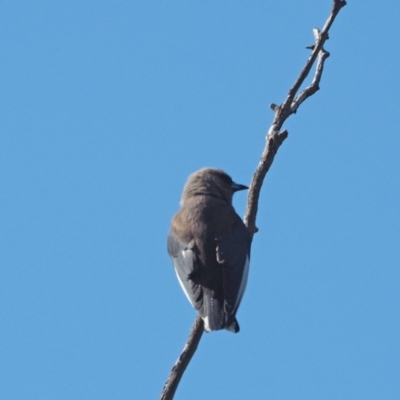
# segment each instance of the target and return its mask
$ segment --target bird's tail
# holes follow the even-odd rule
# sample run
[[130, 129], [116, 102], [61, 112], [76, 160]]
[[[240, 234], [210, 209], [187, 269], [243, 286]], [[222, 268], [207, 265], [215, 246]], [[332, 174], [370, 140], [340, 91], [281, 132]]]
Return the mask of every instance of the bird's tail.
[[204, 328], [207, 332], [217, 330], [223, 329], [225, 325], [225, 318], [222, 305], [220, 300], [207, 295], [203, 297], [203, 309], [201, 315], [204, 321]]
[[234, 333], [238, 333], [240, 331], [240, 327], [237, 321], [235, 316], [226, 316], [225, 326], [224, 328], [229, 331]]
[[213, 296], [204, 296], [203, 301], [203, 305], [202, 316], [204, 323], [204, 328], [207, 332], [224, 329], [235, 333], [239, 332], [240, 328], [235, 316], [228, 316], [224, 313], [222, 305], [220, 300], [212, 297]]

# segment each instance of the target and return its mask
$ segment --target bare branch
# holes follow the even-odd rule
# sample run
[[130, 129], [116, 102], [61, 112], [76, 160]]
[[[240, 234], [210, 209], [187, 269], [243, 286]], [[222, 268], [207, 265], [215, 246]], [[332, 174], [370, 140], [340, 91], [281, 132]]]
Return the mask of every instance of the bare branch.
[[180, 356], [173, 367], [171, 371], [167, 381], [160, 396], [160, 400], [172, 400], [174, 396], [176, 390], [182, 377], [185, 370], [197, 348], [199, 342], [202, 336], [204, 329], [203, 321], [201, 317], [197, 317], [191, 329], [188, 339]]
[[319, 89], [319, 85], [322, 75], [325, 60], [330, 56], [330, 53], [322, 49], [320, 51], [318, 56], [316, 69], [314, 77], [310, 85], [306, 88], [293, 100], [291, 108], [291, 114], [296, 112], [299, 106], [309, 97], [316, 93]]
[[[248, 195], [247, 208], [244, 222], [252, 235], [258, 231], [257, 227], [255, 225], [255, 221], [258, 208], [258, 201], [263, 181], [269, 169], [280, 146], [287, 137], [288, 133], [286, 130], [280, 133], [277, 131], [272, 134], [268, 134], [267, 139], [267, 143], [262, 154], [260, 161], [253, 176]], [[276, 127], [270, 126], [273, 130]]]
[[286, 99], [282, 105], [282, 109], [289, 111], [293, 100], [297, 92], [301, 86], [308, 75], [315, 60], [320, 50], [322, 49], [325, 42], [328, 38], [328, 34], [329, 30], [335, 19], [342, 7], [346, 6], [346, 1], [342, 0], [334, 0], [331, 12], [323, 28], [319, 34], [319, 38], [316, 40], [316, 44], [311, 54], [299, 76], [289, 91], [288, 95]]
[[[333, 0], [333, 5], [329, 17], [320, 33], [317, 28], [313, 30], [315, 38], [315, 45], [307, 47], [312, 51], [300, 74], [290, 89], [284, 102], [279, 106], [275, 104], [271, 104], [270, 106], [274, 113], [274, 118], [269, 129], [266, 138], [267, 142], [258, 165], [252, 179], [249, 190], [247, 205], [244, 221], [252, 236], [257, 232], [256, 219], [261, 188], [265, 177], [274, 160], [276, 154], [279, 148], [288, 135], [286, 130], [281, 132], [281, 128], [288, 117], [295, 112], [304, 101], [318, 91], [325, 60], [329, 57], [329, 53], [322, 48], [328, 37], [328, 33], [331, 26], [342, 7], [346, 5], [346, 0]], [[197, 317], [193, 325], [187, 342], [179, 358], [173, 367], [169, 377], [163, 389], [160, 400], [172, 400], [181, 378], [185, 370], [198, 346], [204, 330], [203, 321], [200, 317]], [[314, 76], [311, 84], [307, 87], [298, 95], [297, 94], [302, 84], [309, 74], [316, 59], [318, 59]]]
[[[280, 132], [283, 125], [286, 120], [291, 114], [295, 113], [304, 100], [312, 95], [318, 90], [325, 60], [329, 57], [329, 53], [324, 50], [323, 46], [328, 37], [329, 30], [339, 11], [346, 5], [346, 1], [342, 0], [334, 0], [332, 9], [324, 26], [321, 32], [316, 29], [313, 30], [316, 42], [315, 46], [310, 46], [312, 52], [295, 82], [289, 91], [285, 101], [279, 106], [273, 103], [270, 107], [274, 112], [274, 118], [268, 132], [266, 145], [262, 154], [261, 159], [253, 176], [250, 186], [244, 221], [250, 232], [253, 236], [258, 230], [256, 224], [256, 217], [260, 192], [265, 177], [270, 167], [279, 148], [288, 135], [287, 131]], [[309, 73], [313, 64], [318, 56], [318, 60], [315, 75], [310, 85], [305, 89], [296, 97], [295, 96]]]

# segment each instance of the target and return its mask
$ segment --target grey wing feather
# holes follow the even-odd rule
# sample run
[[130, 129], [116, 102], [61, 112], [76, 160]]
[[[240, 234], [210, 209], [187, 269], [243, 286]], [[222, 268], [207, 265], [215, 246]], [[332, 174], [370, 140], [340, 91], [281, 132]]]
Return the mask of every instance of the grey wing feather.
[[227, 315], [234, 315], [238, 309], [246, 287], [249, 267], [250, 251], [250, 234], [242, 221], [238, 218], [231, 230], [227, 235], [216, 239], [217, 245], [217, 260], [224, 267], [223, 274], [224, 298], [224, 310]]
[[196, 310], [199, 310], [203, 304], [203, 295], [201, 286], [198, 283], [196, 278], [197, 264], [196, 248], [193, 240], [188, 243], [181, 241], [174, 232], [170, 231], [168, 238], [168, 252], [172, 260], [178, 280], [185, 294], [189, 301]]

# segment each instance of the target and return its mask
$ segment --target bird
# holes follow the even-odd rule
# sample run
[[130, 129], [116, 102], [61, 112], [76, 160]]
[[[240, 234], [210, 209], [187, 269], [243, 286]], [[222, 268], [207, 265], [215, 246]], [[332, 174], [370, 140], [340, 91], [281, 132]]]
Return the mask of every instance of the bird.
[[184, 187], [180, 203], [181, 207], [172, 220], [167, 242], [167, 249], [170, 256], [179, 282], [187, 298], [204, 322], [204, 330], [208, 332], [223, 329], [236, 333], [240, 330], [236, 315], [246, 288], [249, 269], [251, 238], [248, 230], [232, 205], [233, 194], [238, 191], [248, 189], [247, 186], [235, 183], [229, 175], [220, 169], [212, 168], [203, 168], [190, 175]]

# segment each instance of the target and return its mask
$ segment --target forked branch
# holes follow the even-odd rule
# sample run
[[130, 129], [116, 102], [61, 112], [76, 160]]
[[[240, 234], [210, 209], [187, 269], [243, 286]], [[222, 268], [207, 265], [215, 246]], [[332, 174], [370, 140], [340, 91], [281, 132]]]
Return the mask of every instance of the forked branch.
[[[315, 45], [311, 46], [312, 52], [295, 82], [289, 91], [285, 101], [279, 106], [272, 103], [271, 107], [274, 112], [274, 118], [268, 131], [267, 142], [258, 165], [251, 181], [244, 221], [250, 232], [253, 236], [257, 232], [256, 221], [256, 217], [260, 192], [265, 177], [270, 167], [279, 148], [288, 135], [287, 131], [280, 132], [283, 125], [286, 120], [291, 114], [295, 113], [303, 101], [312, 95], [318, 90], [324, 64], [329, 55], [323, 48], [324, 44], [328, 38], [328, 33], [331, 26], [339, 12], [346, 4], [346, 0], [334, 0], [331, 12], [322, 30], [314, 29]], [[296, 97], [298, 91], [311, 70], [313, 63], [318, 58], [314, 77], [310, 85], [305, 89]]]
[[[256, 222], [256, 218], [260, 193], [264, 179], [272, 164], [275, 156], [279, 148], [288, 135], [286, 130], [281, 131], [282, 126], [289, 116], [296, 112], [303, 102], [318, 91], [325, 60], [329, 57], [329, 53], [323, 49], [324, 44], [328, 38], [328, 33], [330, 28], [339, 12], [346, 4], [346, 0], [333, 0], [333, 5], [327, 21], [321, 31], [315, 28], [313, 31], [315, 39], [315, 44], [309, 47], [312, 51], [302, 70], [293, 85], [290, 89], [286, 98], [281, 105], [271, 104], [271, 108], [274, 112], [274, 117], [268, 132], [266, 139], [266, 145], [261, 156], [261, 158], [253, 176], [249, 189], [248, 198], [244, 221], [252, 236], [257, 232]], [[181, 378], [195, 351], [202, 336], [204, 328], [202, 319], [198, 316], [193, 325], [187, 342], [180, 356], [170, 372], [170, 375], [163, 389], [160, 400], [172, 400]], [[317, 60], [314, 76], [309, 86], [297, 94], [300, 88], [309, 74], [313, 64]]]

